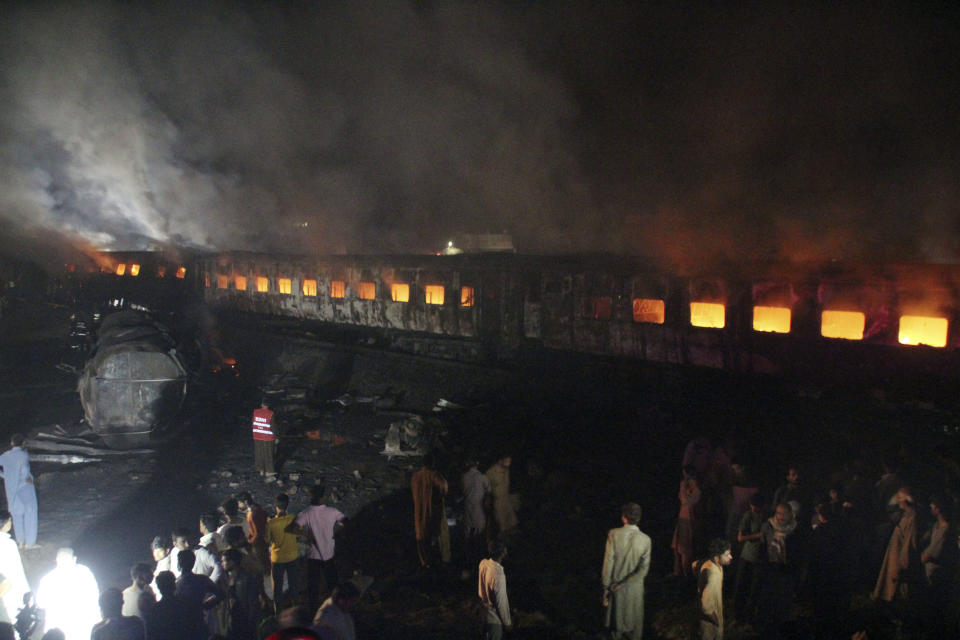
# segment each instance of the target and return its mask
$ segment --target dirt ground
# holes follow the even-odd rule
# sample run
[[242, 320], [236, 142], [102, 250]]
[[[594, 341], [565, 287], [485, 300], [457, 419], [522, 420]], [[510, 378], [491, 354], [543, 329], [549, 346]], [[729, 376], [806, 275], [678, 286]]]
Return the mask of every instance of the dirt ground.
[[[522, 369], [491, 370], [333, 347], [320, 358], [335, 362], [336, 375], [321, 381], [327, 400], [349, 390], [354, 396], [397, 397], [397, 405], [383, 411], [366, 402], [316, 404], [316, 412], [283, 437], [281, 483], [267, 483], [253, 473], [248, 420], [259, 382], [297, 358], [277, 339], [261, 339], [239, 393], [222, 402], [213, 388], [199, 384], [190, 392], [178, 429], [150, 455], [127, 455], [92, 464], [64, 466], [35, 464], [40, 514], [39, 549], [25, 552], [24, 561], [32, 585], [51, 568], [57, 547], [72, 546], [102, 587], [127, 585], [130, 565], [150, 559], [149, 540], [182, 525], [195, 530], [199, 514], [213, 512], [222, 499], [245, 488], [266, 506], [281, 489], [291, 496], [291, 511], [306, 507], [308, 486], [324, 481], [332, 504], [346, 513], [350, 521], [337, 542], [341, 575], [365, 575], [373, 580], [355, 614], [359, 638], [473, 638], [476, 578], [462, 578], [458, 528], [453, 526], [454, 560], [450, 568], [424, 575], [418, 574], [408, 482], [420, 459], [382, 456], [386, 431], [402, 410], [426, 415], [434, 425], [445, 470], [451, 481], [459, 476], [467, 452], [477, 452], [484, 468], [503, 450], [514, 453], [512, 482], [519, 499], [521, 525], [505, 565], [518, 638], [602, 638], [599, 576], [606, 530], [619, 525], [619, 505], [632, 499], [645, 507], [641, 528], [654, 538], [653, 567], [647, 581], [647, 638], [683, 637], [694, 596], [692, 585], [672, 581], [669, 542], [676, 514], [676, 489], [684, 444], [695, 435], [730, 436], [769, 492], [779, 483], [788, 459], [799, 463], [810, 479], [827, 478], [845, 459], [858, 454], [874, 466], [880, 452], [906, 443], [921, 458], [935, 450], [955, 456], [957, 412], [934, 404], [890, 399], [871, 392], [793, 387], [767, 381], [730, 380], [718, 375], [627, 369], [616, 363], [574, 359], [531, 361]], [[13, 304], [0, 323], [0, 396], [3, 400], [0, 433], [48, 431], [54, 424], [75, 425], [82, 416], [73, 376], [56, 368], [65, 347], [66, 309]], [[434, 413], [431, 409], [439, 397], [461, 403], [468, 409]], [[225, 336], [235, 349], [250, 348], [251, 334]], [[729, 628], [727, 638], [756, 638], [751, 629]], [[457, 492], [448, 497], [452, 518], [457, 514]]]

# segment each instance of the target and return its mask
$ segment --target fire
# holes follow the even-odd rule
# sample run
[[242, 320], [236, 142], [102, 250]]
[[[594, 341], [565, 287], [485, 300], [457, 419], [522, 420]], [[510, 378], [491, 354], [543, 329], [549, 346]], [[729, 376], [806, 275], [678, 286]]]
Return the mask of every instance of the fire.
[[923, 344], [935, 347], [945, 347], [947, 342], [948, 328], [948, 322], [946, 318], [905, 315], [900, 317], [899, 334], [899, 343], [907, 345], [918, 345]]
[[289, 278], [278, 278], [278, 289], [281, 294], [292, 294], [292, 280]]
[[822, 337], [855, 340], [862, 340], [865, 324], [865, 316], [862, 312], [850, 311], [824, 310], [822, 314], [821, 325], [821, 333]]
[[302, 292], [304, 296], [310, 296], [314, 297], [317, 296], [317, 281], [312, 279], [304, 279], [302, 285]]
[[657, 299], [634, 298], [633, 301], [633, 318], [634, 322], [642, 323], [663, 324], [665, 321], [665, 304], [663, 300]]
[[474, 287], [464, 286], [461, 289], [460, 302], [460, 306], [467, 307], [472, 307], [474, 304]]
[[138, 264], [131, 264], [130, 273], [131, 277], [136, 277], [139, 275], [140, 269], [140, 265]]
[[391, 286], [391, 300], [398, 302], [409, 302], [409, 284], [403, 283], [393, 283]]
[[176, 273], [176, 278], [180, 279], [184, 279], [186, 275], [186, 268], [183, 266], [179, 266]]
[[166, 267], [162, 265], [161, 265], [157, 267], [157, 269], [156, 274], [158, 278], [164, 278], [166, 274]]
[[713, 328], [724, 328], [725, 324], [725, 305], [718, 303], [696, 302], [690, 302], [691, 325], [698, 327]]
[[786, 307], [754, 306], [753, 311], [753, 330], [761, 332], [790, 333], [791, 324], [791, 309]]
[[256, 277], [256, 286], [257, 292], [265, 293], [269, 291], [269, 281], [267, 277], [261, 277]]
[[126, 270], [126, 266], [124, 263], [120, 263], [116, 265], [116, 267], [115, 272], [117, 276], [123, 276]]
[[227, 289], [228, 287], [229, 279], [227, 275], [217, 275], [217, 289]]
[[247, 279], [245, 276], [237, 275], [234, 277], [235, 289], [239, 291], [245, 291], [247, 288]]
[[345, 297], [345, 282], [340, 280], [331, 281], [330, 296], [332, 298], [337, 298], [341, 299]]
[[358, 283], [357, 292], [358, 299], [371, 300], [375, 299], [375, 294], [376, 288], [374, 282], [362, 281]]
[[443, 305], [445, 297], [445, 288], [441, 285], [426, 285], [425, 290], [425, 298], [426, 304], [433, 305]]

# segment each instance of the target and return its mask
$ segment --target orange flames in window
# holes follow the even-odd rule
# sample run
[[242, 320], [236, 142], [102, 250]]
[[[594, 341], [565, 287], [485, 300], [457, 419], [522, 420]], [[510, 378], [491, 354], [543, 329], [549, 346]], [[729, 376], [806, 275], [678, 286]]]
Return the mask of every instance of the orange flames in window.
[[691, 302], [690, 305], [691, 326], [710, 328], [724, 328], [725, 324], [725, 305], [719, 303], [697, 302]]
[[657, 299], [634, 298], [633, 301], [633, 322], [644, 323], [663, 324], [665, 321], [665, 304], [663, 300]]
[[850, 311], [823, 310], [821, 320], [821, 333], [822, 337], [855, 340], [862, 340], [865, 324], [865, 316], [862, 312]]
[[445, 288], [441, 285], [426, 285], [425, 290], [425, 302], [429, 305], [443, 305], [445, 296]]
[[753, 306], [753, 330], [761, 332], [789, 333], [791, 325], [791, 309], [787, 307]]
[[900, 317], [899, 334], [898, 339], [901, 344], [912, 345], [918, 345], [922, 344], [937, 347], [945, 347], [947, 342], [948, 328], [948, 322], [947, 318], [905, 315]]
[[398, 302], [409, 302], [409, 284], [403, 283], [393, 283], [391, 286], [391, 300]]

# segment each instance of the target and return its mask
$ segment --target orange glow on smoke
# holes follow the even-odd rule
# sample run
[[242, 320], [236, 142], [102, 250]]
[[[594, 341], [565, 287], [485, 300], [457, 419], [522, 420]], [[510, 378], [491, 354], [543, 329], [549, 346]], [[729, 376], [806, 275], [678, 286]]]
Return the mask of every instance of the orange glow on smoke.
[[138, 264], [132, 264], [130, 270], [130, 275], [134, 277], [138, 276], [140, 271], [140, 265]]
[[663, 300], [657, 299], [634, 298], [633, 301], [633, 318], [634, 322], [642, 323], [663, 324], [665, 321], [665, 304]]
[[257, 277], [256, 282], [257, 292], [261, 292], [261, 293], [269, 291], [269, 281], [267, 277]]
[[409, 302], [409, 284], [401, 283], [395, 283], [391, 285], [391, 300], [398, 302]]
[[443, 305], [445, 297], [445, 288], [441, 285], [426, 285], [425, 290], [425, 303], [431, 305]]
[[317, 281], [312, 279], [305, 279], [302, 284], [302, 291], [303, 295], [308, 296], [317, 296]]
[[725, 324], [725, 305], [718, 303], [696, 302], [691, 302], [690, 305], [691, 326], [710, 328], [724, 328]]
[[947, 342], [948, 326], [948, 320], [945, 318], [903, 315], [900, 319], [899, 332], [899, 343], [909, 345], [918, 345], [922, 344], [937, 347], [945, 347]]
[[464, 286], [461, 289], [460, 302], [460, 306], [467, 307], [472, 307], [474, 304], [474, 287]]
[[855, 340], [862, 340], [865, 323], [865, 316], [862, 312], [848, 311], [824, 310], [822, 314], [821, 325], [821, 333], [822, 337]]
[[344, 281], [331, 281], [331, 285], [330, 294], [331, 298], [337, 298], [341, 299], [345, 297], [345, 285]]
[[367, 300], [371, 300], [375, 299], [375, 294], [376, 288], [374, 282], [362, 281], [358, 283], [357, 290], [357, 295], [359, 299]]
[[124, 263], [121, 263], [117, 264], [115, 272], [117, 276], [123, 276], [126, 270], [126, 266]]
[[278, 287], [279, 293], [284, 294], [292, 294], [292, 280], [288, 278], [278, 278]]
[[791, 324], [791, 309], [786, 307], [754, 306], [753, 311], [753, 330], [761, 332], [790, 333]]

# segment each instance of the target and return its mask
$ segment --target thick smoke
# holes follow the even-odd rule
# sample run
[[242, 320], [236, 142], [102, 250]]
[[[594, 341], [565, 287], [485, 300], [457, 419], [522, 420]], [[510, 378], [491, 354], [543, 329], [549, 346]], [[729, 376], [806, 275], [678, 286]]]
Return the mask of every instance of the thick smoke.
[[648, 253], [681, 265], [716, 259], [958, 260], [960, 255], [958, 94], [957, 16], [905, 7], [872, 10], [865, 7], [739, 9], [543, 3], [197, 3], [144, 5], [96, 3], [28, 3], [5, 12], [0, 32], [0, 218], [33, 237], [50, 228], [104, 248], [141, 248], [157, 241], [213, 248], [337, 252], [431, 252], [459, 233], [507, 231], [523, 252], [599, 250]]

